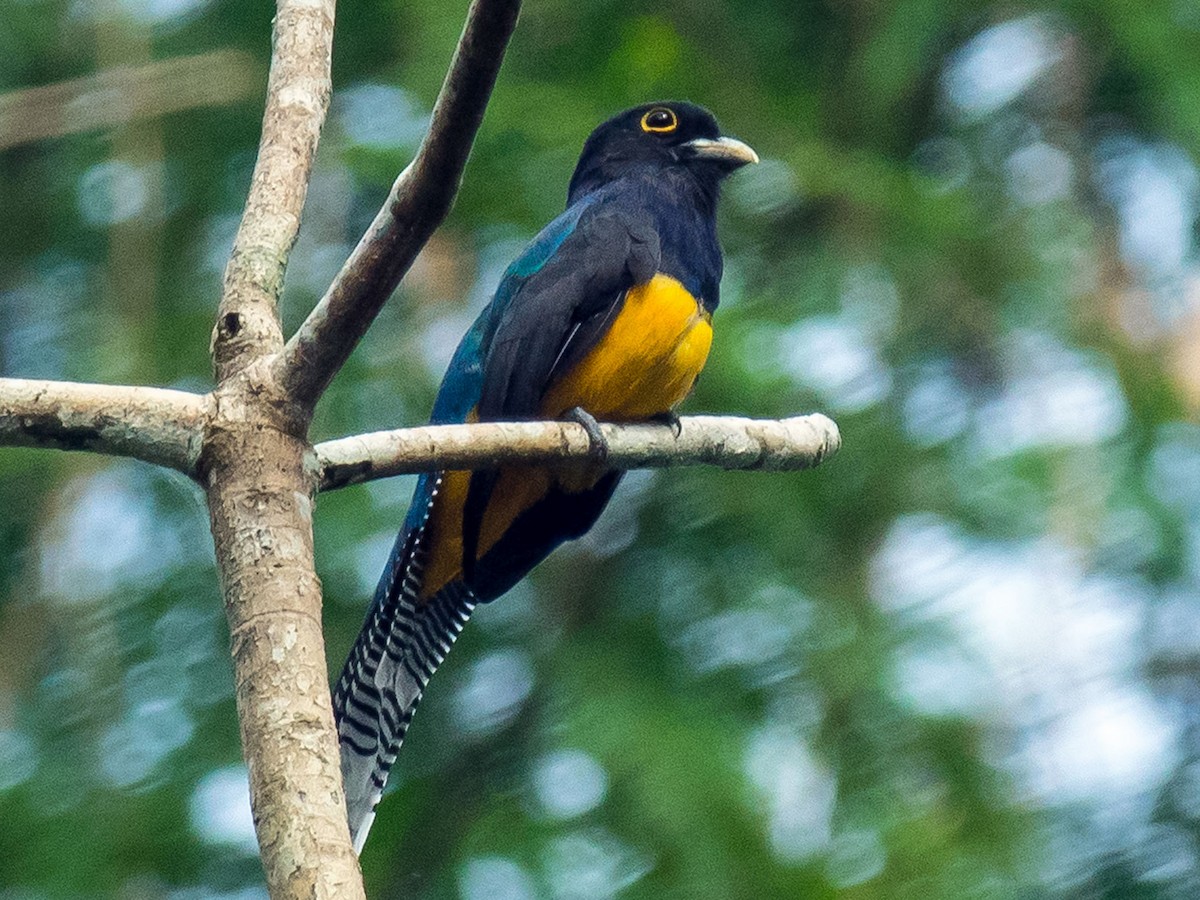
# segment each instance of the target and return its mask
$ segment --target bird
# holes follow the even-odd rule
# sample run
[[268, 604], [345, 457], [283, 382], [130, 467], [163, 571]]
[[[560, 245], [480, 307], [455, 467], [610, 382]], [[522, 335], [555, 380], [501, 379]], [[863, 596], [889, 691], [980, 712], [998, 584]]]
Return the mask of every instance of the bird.
[[693, 103], [665, 101], [630, 108], [599, 124], [586, 140], [568, 187], [566, 210], [543, 229], [507, 268], [494, 295], [457, 347], [434, 402], [431, 424], [570, 419], [585, 426], [594, 452], [587, 464], [438, 472], [423, 474], [333, 695], [350, 830], [355, 851], [361, 854], [391, 767], [426, 686], [476, 607], [504, 594], [561, 543], [587, 533], [607, 504], [623, 474], [604, 465], [605, 443], [597, 422], [663, 421], [679, 427], [675, 409], [689, 395], [709, 354], [723, 265], [715, 218], [721, 180], [759, 157], [746, 143], [722, 134], [712, 113]]

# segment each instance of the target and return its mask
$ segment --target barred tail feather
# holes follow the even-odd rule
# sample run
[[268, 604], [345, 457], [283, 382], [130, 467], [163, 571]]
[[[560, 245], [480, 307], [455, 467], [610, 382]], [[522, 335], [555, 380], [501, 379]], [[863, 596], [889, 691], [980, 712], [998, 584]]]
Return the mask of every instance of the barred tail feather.
[[476, 604], [474, 594], [461, 582], [451, 582], [427, 600], [418, 599], [425, 554], [421, 542], [424, 523], [398, 540], [368, 618], [354, 645], [332, 697], [339, 737], [349, 824], [356, 853], [362, 850], [389, 772], [430, 677], [445, 658]]

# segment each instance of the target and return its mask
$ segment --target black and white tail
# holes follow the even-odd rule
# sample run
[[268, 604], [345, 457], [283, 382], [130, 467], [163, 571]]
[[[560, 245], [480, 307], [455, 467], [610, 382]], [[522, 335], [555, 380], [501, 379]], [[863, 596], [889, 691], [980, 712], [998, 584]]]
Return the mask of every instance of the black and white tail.
[[[422, 543], [425, 521], [398, 540], [371, 609], [334, 690], [333, 705], [341, 749], [341, 761], [351, 835], [356, 852], [362, 851], [390, 770], [429, 679], [446, 656], [476, 604], [474, 594], [461, 582], [451, 582], [427, 600], [418, 599], [427, 552]], [[429, 501], [431, 508], [436, 486]]]

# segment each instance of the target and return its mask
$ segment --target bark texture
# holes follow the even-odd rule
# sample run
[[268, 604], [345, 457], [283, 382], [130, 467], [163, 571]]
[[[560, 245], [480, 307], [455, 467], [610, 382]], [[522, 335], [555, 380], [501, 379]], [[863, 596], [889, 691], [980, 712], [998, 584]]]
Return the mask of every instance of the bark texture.
[[204, 425], [212, 411], [211, 397], [166, 389], [0, 378], [0, 445], [40, 447], [64, 450], [80, 450], [131, 457], [192, 474], [200, 452]]
[[208, 493], [211, 521], [230, 631], [239, 720], [263, 865], [272, 898], [364, 898], [357, 859], [350, 844], [321, 627], [321, 589], [314, 569], [312, 515], [315, 472], [308, 443], [295, 433], [295, 424], [269, 404], [245, 401], [256, 392], [253, 367], [217, 394], [217, 417], [209, 431], [200, 472]]
[[247, 203], [228, 264], [213, 339], [213, 356], [218, 383], [256, 360], [279, 351], [283, 344], [277, 306], [282, 289], [287, 259], [297, 235], [315, 153], [331, 95], [331, 61], [335, 0], [278, 0], [273, 36], [274, 45], [262, 134]]

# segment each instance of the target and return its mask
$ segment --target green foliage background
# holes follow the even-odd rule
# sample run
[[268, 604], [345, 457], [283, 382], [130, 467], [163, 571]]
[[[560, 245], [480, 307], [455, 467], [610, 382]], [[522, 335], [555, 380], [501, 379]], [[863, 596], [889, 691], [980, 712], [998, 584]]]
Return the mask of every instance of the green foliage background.
[[[1200, 11], [1190, 0], [1024, 2], [721, 0], [528, 0], [454, 212], [321, 405], [317, 439], [422, 421], [449, 353], [516, 250], [561, 208], [574, 157], [590, 128], [620, 107], [668, 96], [703, 102], [765, 159], [730, 182], [721, 214], [727, 266], [713, 358], [687, 410], [772, 416], [822, 409], [840, 421], [845, 449], [828, 467], [795, 476], [691, 470], [633, 475], [594, 534], [559, 553], [509, 596], [480, 612], [429, 690], [362, 861], [371, 896], [437, 898], [1187, 898], [1200, 896], [1199, 612], [1200, 510], [1200, 294], [1195, 243], [1200, 129]], [[265, 898], [248, 824], [224, 628], [202, 498], [187, 480], [122, 461], [4, 449], [0, 465], [0, 898]], [[0, 374], [207, 388], [207, 347], [222, 267], [249, 180], [261, 109], [272, 7], [238, 0], [0, 0], [0, 94], [199, 52], [239, 50], [252, 75], [236, 99], [147, 118], [106, 111], [108, 127], [12, 143], [0, 155]], [[293, 328], [327, 284], [416, 144], [460, 27], [465, 3], [363, 2], [339, 9], [334, 102], [283, 307]], [[331, 666], [341, 666], [412, 485], [399, 479], [321, 496], [316, 525]], [[43, 110], [69, 124], [83, 113], [69, 107]], [[127, 101], [119, 89], [92, 100], [98, 107]], [[25, 127], [0, 118], [0, 138]]]

